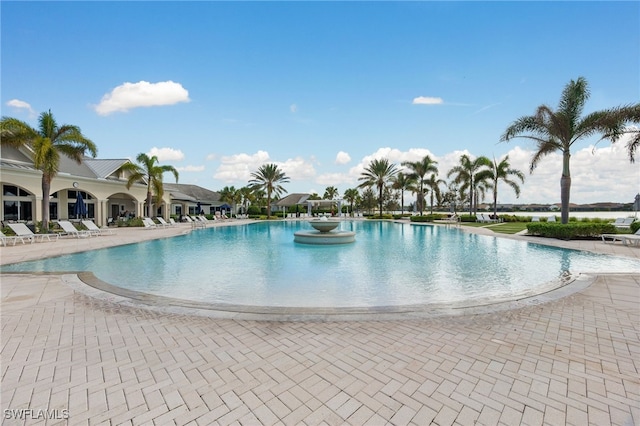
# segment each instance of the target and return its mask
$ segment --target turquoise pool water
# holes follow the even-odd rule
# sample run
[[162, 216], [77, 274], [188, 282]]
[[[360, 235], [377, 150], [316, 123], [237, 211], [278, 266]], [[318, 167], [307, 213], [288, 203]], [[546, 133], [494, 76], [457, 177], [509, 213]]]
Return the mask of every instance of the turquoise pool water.
[[91, 271], [99, 278], [114, 285], [144, 292], [197, 301], [263, 306], [330, 307], [384, 306], [466, 301], [471, 299], [504, 298], [546, 286], [567, 273], [592, 272], [640, 272], [640, 260], [556, 248], [524, 242], [467, 233], [455, 228], [370, 221], [342, 222], [339, 229], [356, 231], [356, 243], [336, 246], [313, 246], [294, 243], [293, 232], [312, 228], [306, 222], [288, 221], [194, 230], [188, 235], [4, 266], [0, 271]]

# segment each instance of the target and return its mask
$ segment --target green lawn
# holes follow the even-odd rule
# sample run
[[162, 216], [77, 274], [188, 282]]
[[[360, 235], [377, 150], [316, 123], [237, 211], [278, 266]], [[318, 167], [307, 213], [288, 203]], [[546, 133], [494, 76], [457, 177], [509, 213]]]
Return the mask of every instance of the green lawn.
[[463, 222], [462, 225], [464, 226], [481, 227], [485, 227], [497, 233], [514, 234], [527, 229], [527, 222], [508, 222], [497, 224], [492, 224], [468, 222]]

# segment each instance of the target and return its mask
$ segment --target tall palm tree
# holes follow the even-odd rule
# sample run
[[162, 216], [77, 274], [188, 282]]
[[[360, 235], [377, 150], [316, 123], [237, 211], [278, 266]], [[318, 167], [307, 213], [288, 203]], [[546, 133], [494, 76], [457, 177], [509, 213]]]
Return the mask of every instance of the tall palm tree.
[[412, 185], [414, 185], [416, 181], [413, 177], [402, 172], [398, 172], [396, 176], [394, 177], [392, 187], [397, 190], [400, 190], [401, 194], [401, 214], [403, 214], [404, 202], [404, 191], [411, 189]]
[[517, 182], [509, 177], [513, 176], [519, 179], [521, 183], [524, 183], [525, 178], [523, 173], [519, 170], [511, 168], [508, 154], [498, 163], [494, 157], [490, 170], [491, 174], [490, 180], [491, 180], [490, 186], [493, 191], [493, 205], [494, 217], [497, 217], [497, 209], [498, 187], [499, 180], [510, 186], [514, 191], [517, 198], [519, 198], [520, 192], [520, 188]]
[[409, 168], [411, 177], [417, 181], [417, 198], [420, 215], [422, 216], [424, 209], [424, 200], [426, 175], [430, 173], [438, 174], [437, 161], [433, 160], [428, 154], [420, 160], [415, 162], [404, 161], [401, 165]]
[[481, 183], [489, 178], [488, 169], [492, 164], [489, 158], [482, 156], [478, 157], [473, 161], [466, 153], [460, 156], [460, 164], [452, 168], [448, 173], [448, 177], [455, 175], [453, 182], [460, 185], [460, 191], [464, 192], [469, 190], [469, 215], [473, 214], [477, 208], [477, 194]]
[[382, 219], [383, 201], [383, 190], [389, 181], [394, 177], [397, 172], [395, 164], [390, 164], [388, 159], [374, 159], [365, 169], [365, 171], [361, 173], [361, 177], [357, 180], [363, 181], [359, 186], [360, 188], [376, 186], [378, 190], [379, 214]]
[[239, 204], [240, 202], [243, 208], [242, 213], [247, 213], [248, 207], [251, 203], [255, 202], [255, 195], [253, 189], [247, 186], [244, 186], [238, 190]]
[[156, 155], [150, 157], [144, 153], [139, 153], [135, 160], [140, 164], [136, 164], [128, 162], [119, 168], [122, 171], [130, 173], [126, 186], [129, 190], [133, 184], [142, 180], [146, 181], [147, 187], [147, 194], [146, 199], [147, 209], [146, 216], [149, 217], [155, 216], [152, 214], [153, 196], [155, 193], [156, 205], [160, 205], [164, 193], [163, 184], [163, 173], [168, 172], [173, 174], [177, 184], [179, 176], [179, 172], [172, 166], [168, 165], [158, 165], [159, 161]]
[[344, 199], [348, 201], [350, 204], [350, 213], [353, 214], [353, 206], [356, 201], [359, 197], [359, 193], [357, 189], [355, 188], [350, 188], [345, 190], [343, 195]]
[[252, 178], [249, 182], [253, 188], [266, 191], [267, 195], [267, 218], [270, 219], [270, 207], [272, 194], [279, 195], [287, 192], [281, 184], [289, 182], [289, 178], [284, 173], [275, 163], [262, 165], [256, 172], [251, 173]]
[[0, 124], [0, 140], [2, 145], [16, 147], [28, 147], [33, 153], [34, 167], [42, 172], [42, 229], [47, 232], [49, 224], [49, 210], [51, 183], [59, 171], [61, 154], [66, 156], [80, 164], [87, 151], [95, 158], [97, 154], [97, 146], [83, 134], [78, 126], [65, 124], [58, 125], [50, 110], [39, 115], [37, 130], [23, 121], [9, 117], [2, 117]]
[[329, 200], [333, 200], [337, 196], [339, 192], [337, 188], [333, 186], [328, 186], [325, 190], [323, 197], [323, 199]]
[[236, 205], [242, 198], [240, 191], [233, 186], [225, 186], [220, 192], [220, 201], [227, 203], [232, 206], [236, 210]]
[[[601, 139], [607, 139], [614, 143], [628, 131], [624, 124], [638, 120], [638, 104], [630, 106], [613, 108], [594, 112], [582, 117], [585, 104], [590, 95], [587, 82], [582, 76], [576, 80], [571, 80], [565, 87], [561, 95], [558, 107], [555, 111], [545, 105], [538, 106], [533, 116], [524, 116], [517, 119], [509, 126], [501, 137], [501, 141], [507, 142], [516, 137], [520, 137], [533, 140], [536, 144], [536, 150], [530, 163], [530, 172], [532, 173], [542, 158], [556, 151], [561, 152], [563, 157], [560, 184], [561, 206], [561, 223], [568, 224], [571, 181], [570, 168], [571, 149], [574, 143], [582, 139], [601, 134]], [[632, 145], [628, 148], [633, 155]]]
[[439, 205], [441, 197], [440, 185], [445, 183], [445, 181], [441, 179], [437, 178], [437, 174], [433, 172], [425, 182], [425, 184], [430, 190], [430, 213], [433, 214], [434, 195]]

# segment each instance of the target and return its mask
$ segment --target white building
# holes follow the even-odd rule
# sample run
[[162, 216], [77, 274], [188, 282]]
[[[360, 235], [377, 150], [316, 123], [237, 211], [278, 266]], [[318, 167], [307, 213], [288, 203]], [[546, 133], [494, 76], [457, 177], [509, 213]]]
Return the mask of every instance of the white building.
[[[146, 182], [141, 181], [132, 185], [130, 189], [126, 188], [127, 176], [118, 169], [130, 160], [126, 159], [96, 159], [87, 157], [79, 164], [61, 154], [60, 170], [51, 183], [49, 220], [76, 219], [73, 213], [78, 191], [82, 196], [87, 208], [87, 216], [101, 226], [126, 214], [132, 216], [145, 216], [147, 187]], [[0, 219], [4, 222], [42, 222], [42, 172], [33, 166], [32, 151], [27, 147], [17, 148], [2, 146], [0, 153], [0, 184], [2, 188], [0, 195]], [[219, 194], [194, 185], [185, 185], [165, 183], [163, 197], [159, 206], [154, 206], [157, 215], [167, 219], [171, 215], [195, 213], [199, 203], [206, 214], [222, 204], [219, 200]]]

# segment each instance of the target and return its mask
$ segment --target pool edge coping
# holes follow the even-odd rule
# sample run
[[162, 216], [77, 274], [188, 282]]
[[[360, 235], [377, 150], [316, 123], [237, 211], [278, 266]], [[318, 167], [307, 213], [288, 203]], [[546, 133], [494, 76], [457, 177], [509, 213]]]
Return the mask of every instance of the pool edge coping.
[[324, 308], [276, 307], [206, 303], [149, 294], [121, 288], [103, 281], [90, 272], [66, 272], [55, 274], [61, 276], [61, 281], [77, 292], [97, 300], [113, 303], [126, 307], [139, 308], [170, 314], [200, 316], [221, 319], [300, 322], [304, 321], [327, 322], [350, 321], [384, 321], [437, 318], [451, 316], [478, 315], [509, 311], [555, 301], [583, 291], [592, 285], [599, 276], [614, 275], [619, 274], [580, 274], [553, 288], [534, 294], [493, 302], [482, 301], [476, 304], [461, 304], [451, 303], [345, 308]]

